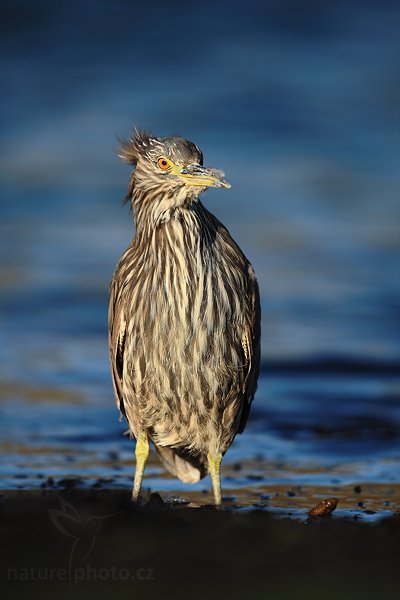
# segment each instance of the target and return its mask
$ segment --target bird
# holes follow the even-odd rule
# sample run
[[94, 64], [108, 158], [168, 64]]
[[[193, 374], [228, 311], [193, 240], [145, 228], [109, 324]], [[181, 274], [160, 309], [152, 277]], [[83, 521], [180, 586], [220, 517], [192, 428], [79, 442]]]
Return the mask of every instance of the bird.
[[111, 370], [116, 402], [122, 418], [126, 418], [131, 436], [136, 440], [135, 454], [136, 460], [132, 497], [133, 502], [139, 501], [144, 470], [152, 442], [164, 468], [183, 482], [195, 483], [210, 473], [215, 506], [221, 507], [221, 461], [236, 435], [244, 430], [256, 389], [260, 363], [260, 302], [258, 284], [254, 269], [226, 228], [202, 203], [199, 196], [209, 188], [231, 188], [221, 170], [203, 167], [203, 154], [197, 145], [178, 136], [162, 137], [135, 128], [131, 138], [120, 140], [119, 157], [133, 167], [125, 202], [130, 204], [135, 227], [133, 239], [119, 260], [111, 280], [108, 319]]

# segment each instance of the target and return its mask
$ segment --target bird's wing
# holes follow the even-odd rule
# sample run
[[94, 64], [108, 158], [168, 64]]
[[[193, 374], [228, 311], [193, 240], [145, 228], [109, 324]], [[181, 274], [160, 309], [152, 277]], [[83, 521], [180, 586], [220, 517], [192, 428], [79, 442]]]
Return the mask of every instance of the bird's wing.
[[255, 394], [257, 386], [257, 382], [260, 366], [260, 303], [258, 285], [253, 268], [249, 267], [250, 274], [248, 295], [247, 296], [247, 317], [241, 340], [244, 361], [243, 368], [243, 383], [242, 387], [244, 400], [238, 429], [238, 433], [242, 433], [244, 429], [249, 415], [251, 404]]
[[118, 290], [114, 278], [110, 288], [110, 295], [108, 319], [109, 341], [109, 348], [112, 376], [116, 402], [122, 414], [126, 416], [123, 400], [122, 388], [123, 384], [123, 368], [126, 333], [126, 321], [122, 309], [118, 300]]

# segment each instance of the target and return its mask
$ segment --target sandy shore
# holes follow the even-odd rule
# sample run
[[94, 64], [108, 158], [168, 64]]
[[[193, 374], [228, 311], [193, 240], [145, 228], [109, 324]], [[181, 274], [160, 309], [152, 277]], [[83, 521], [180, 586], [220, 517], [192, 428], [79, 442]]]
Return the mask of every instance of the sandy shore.
[[398, 514], [374, 524], [342, 519], [335, 516], [303, 521], [275, 518], [265, 511], [253, 510], [243, 513], [229, 509], [218, 511], [212, 507], [190, 508], [183, 506], [168, 506], [154, 493], [142, 507], [131, 507], [128, 492], [113, 490], [67, 490], [61, 491], [27, 491], [2, 493], [0, 505], [2, 548], [1, 580], [4, 597], [55, 598], [87, 597], [106, 598], [225, 598], [281, 598], [336, 599], [397, 598], [400, 557], [400, 518]]

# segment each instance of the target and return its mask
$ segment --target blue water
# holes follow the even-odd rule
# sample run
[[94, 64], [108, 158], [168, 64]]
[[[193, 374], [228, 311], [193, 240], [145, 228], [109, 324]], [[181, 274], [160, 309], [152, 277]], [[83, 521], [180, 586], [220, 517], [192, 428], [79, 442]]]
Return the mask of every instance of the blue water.
[[[255, 456], [258, 452], [290, 462], [320, 457], [325, 468], [337, 463], [377, 465], [379, 481], [399, 480], [400, 434], [398, 358], [399, 238], [399, 174], [398, 44], [399, 10], [393, 1], [310, 3], [283, 1], [182, 4], [83, 1], [76, 3], [2, 2], [0, 49], [1, 82], [0, 143], [1, 218], [0, 225], [0, 399], [2, 446], [11, 453], [3, 462], [4, 485], [12, 487], [24, 444], [39, 461], [41, 472], [70, 473], [53, 458], [44, 462], [36, 447], [78, 455], [96, 438], [93, 454], [117, 450], [130, 455], [117, 419], [107, 362], [106, 327], [108, 285], [115, 265], [134, 232], [128, 209], [119, 207], [127, 188], [129, 169], [116, 159], [117, 137], [129, 135], [133, 124], [166, 135], [177, 132], [200, 145], [207, 164], [224, 169], [232, 190], [209, 190], [203, 201], [226, 224], [253, 264], [259, 277], [263, 312], [263, 374], [249, 430], [232, 450], [232, 461]], [[84, 472], [81, 464], [73, 473]]]

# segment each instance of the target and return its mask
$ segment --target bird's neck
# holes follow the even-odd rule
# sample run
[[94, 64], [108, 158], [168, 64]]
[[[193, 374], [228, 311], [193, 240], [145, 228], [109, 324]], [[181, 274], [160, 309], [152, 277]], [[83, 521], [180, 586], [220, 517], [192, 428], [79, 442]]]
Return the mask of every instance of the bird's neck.
[[132, 197], [132, 204], [135, 226], [135, 243], [146, 244], [155, 236], [162, 235], [175, 228], [178, 223], [193, 239], [201, 235], [206, 241], [215, 236], [216, 227], [214, 218], [199, 200], [197, 191], [189, 197], [186, 189], [182, 188], [172, 196], [161, 192], [155, 192], [150, 196], [136, 189]]

